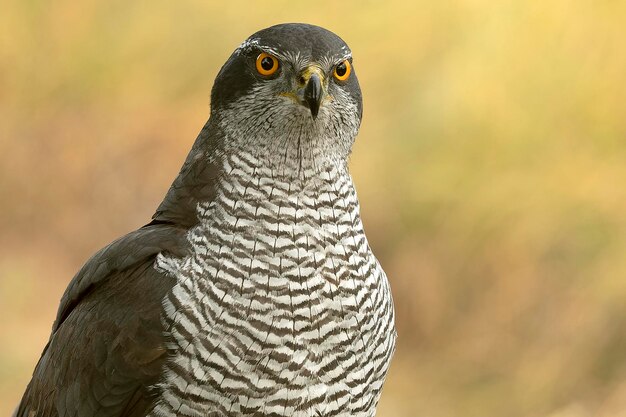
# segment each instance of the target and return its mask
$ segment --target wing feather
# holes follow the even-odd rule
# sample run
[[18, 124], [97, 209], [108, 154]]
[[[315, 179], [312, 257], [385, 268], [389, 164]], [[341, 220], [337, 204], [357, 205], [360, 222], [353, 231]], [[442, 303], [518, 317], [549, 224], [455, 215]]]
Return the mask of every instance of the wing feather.
[[153, 224], [135, 231], [119, 239], [95, 254], [76, 275], [68, 287], [62, 299], [50, 339], [38, 363], [16, 414], [17, 417], [58, 416], [136, 417], [147, 415], [154, 401], [155, 393], [151, 387], [157, 382], [164, 361], [167, 355], [165, 333], [161, 320], [162, 300], [173, 285], [173, 278], [154, 269], [154, 259], [159, 252], [182, 254], [186, 245], [184, 237], [186, 230], [167, 224]]

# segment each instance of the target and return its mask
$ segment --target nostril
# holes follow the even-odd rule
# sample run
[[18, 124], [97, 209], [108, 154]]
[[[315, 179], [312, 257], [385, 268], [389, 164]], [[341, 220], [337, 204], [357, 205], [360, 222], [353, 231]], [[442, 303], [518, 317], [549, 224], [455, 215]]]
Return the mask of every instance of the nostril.
[[306, 81], [304, 77], [305, 76], [300, 76], [299, 81], [300, 84], [303, 85], [304, 85]]

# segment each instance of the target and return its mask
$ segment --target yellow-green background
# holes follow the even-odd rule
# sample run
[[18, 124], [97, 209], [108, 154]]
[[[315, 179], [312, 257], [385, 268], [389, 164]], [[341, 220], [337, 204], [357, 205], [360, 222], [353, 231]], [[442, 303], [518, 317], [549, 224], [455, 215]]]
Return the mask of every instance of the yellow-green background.
[[71, 277], [89, 255], [118, 236], [145, 223], [164, 194], [208, 114], [210, 86], [221, 65], [240, 42], [256, 30], [283, 21], [302, 21], [323, 25], [341, 35], [352, 47], [365, 101], [364, 120], [351, 162], [369, 238], [390, 279], [396, 302], [399, 345], [379, 409], [379, 416], [472, 417], [611, 417], [626, 416], [626, 3], [622, 1], [560, 0], [551, 1], [473, 0], [445, 1], [226, 1], [3, 1], [0, 18], [0, 414], [7, 415], [18, 400], [48, 336], [60, 295]]

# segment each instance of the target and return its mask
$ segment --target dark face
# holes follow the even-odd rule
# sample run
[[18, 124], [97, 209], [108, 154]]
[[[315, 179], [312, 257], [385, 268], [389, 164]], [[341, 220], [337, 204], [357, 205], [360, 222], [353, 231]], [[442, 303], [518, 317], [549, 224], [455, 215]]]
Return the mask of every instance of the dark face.
[[[362, 111], [361, 91], [352, 63], [351, 51], [342, 39], [333, 33], [321, 27], [303, 24], [282, 24], [259, 31], [251, 36], [234, 52], [218, 74], [212, 92], [212, 105], [214, 109], [226, 106], [243, 95], [249, 94], [255, 85], [268, 84], [278, 92], [288, 94], [293, 93], [297, 98], [302, 99], [306, 89], [306, 85], [311, 79], [319, 81], [323, 94], [320, 105], [331, 96], [340, 92], [348, 93], [359, 109], [359, 119]], [[256, 62], [262, 53], [267, 54], [264, 62]], [[301, 100], [300, 104], [307, 106], [313, 104]], [[310, 91], [317, 90], [312, 84]]]
[[293, 140], [308, 141], [309, 145], [320, 147], [319, 151], [336, 152], [338, 157], [347, 157], [361, 121], [362, 107], [361, 91], [352, 63], [351, 51], [340, 38], [328, 30], [315, 26], [303, 24], [281, 24], [260, 31], [252, 35], [236, 50], [219, 72], [212, 91], [212, 117], [226, 121], [227, 136], [233, 141], [245, 140], [245, 146], [269, 147]]

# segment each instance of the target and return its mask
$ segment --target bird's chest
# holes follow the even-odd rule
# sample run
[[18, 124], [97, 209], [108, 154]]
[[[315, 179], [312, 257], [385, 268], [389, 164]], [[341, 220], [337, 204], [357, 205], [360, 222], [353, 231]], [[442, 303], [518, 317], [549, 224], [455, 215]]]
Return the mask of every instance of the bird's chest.
[[351, 404], [379, 396], [375, 388], [385, 375], [372, 360], [376, 355], [389, 356], [393, 347], [392, 332], [380, 332], [380, 320], [392, 321], [392, 313], [386, 278], [369, 249], [358, 213], [358, 202], [349, 178], [329, 172], [303, 186], [274, 179], [267, 173], [254, 171], [254, 175], [231, 175], [228, 182], [222, 183], [215, 199], [198, 207], [201, 224], [190, 232], [191, 255], [182, 260], [159, 258], [160, 267], [175, 275], [177, 284], [165, 302], [165, 319], [175, 343], [175, 357], [162, 387], [166, 393], [160, 410], [189, 408], [187, 415], [286, 415], [307, 415], [345, 409], [346, 415], [359, 415], [349, 409]]

